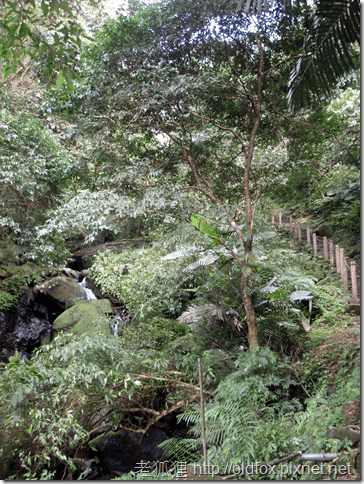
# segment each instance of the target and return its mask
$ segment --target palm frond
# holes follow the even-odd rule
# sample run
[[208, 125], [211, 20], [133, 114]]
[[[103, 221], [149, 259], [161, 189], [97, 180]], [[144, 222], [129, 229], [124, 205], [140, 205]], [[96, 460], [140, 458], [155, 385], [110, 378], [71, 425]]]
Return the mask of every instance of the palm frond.
[[352, 44], [356, 42], [360, 44], [360, 0], [319, 0], [315, 11], [312, 16], [313, 24], [312, 34], [308, 35], [305, 40], [305, 55], [299, 59], [295, 67], [290, 74], [288, 100], [293, 107], [302, 106], [312, 98], [323, 96], [328, 97], [333, 89], [337, 87], [337, 82], [356, 67], [355, 60], [355, 53]]
[[[292, 0], [279, 0], [275, 1], [261, 0], [239, 0], [236, 11], [242, 11], [254, 15], [260, 14], [261, 12], [265, 12], [277, 6], [281, 8], [283, 13], [287, 15], [291, 16], [292, 12]], [[307, 5], [306, 0], [303, 0], [296, 2], [299, 9], [301, 4]]]

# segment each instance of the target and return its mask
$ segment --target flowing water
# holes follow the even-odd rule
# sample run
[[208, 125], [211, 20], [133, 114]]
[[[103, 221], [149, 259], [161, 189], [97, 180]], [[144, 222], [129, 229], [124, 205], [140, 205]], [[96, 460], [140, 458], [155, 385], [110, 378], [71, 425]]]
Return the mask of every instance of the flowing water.
[[97, 298], [93, 292], [92, 291], [92, 290], [87, 288], [87, 284], [86, 277], [84, 277], [82, 281], [79, 284], [80, 287], [84, 290], [86, 297], [87, 300], [96, 300]]

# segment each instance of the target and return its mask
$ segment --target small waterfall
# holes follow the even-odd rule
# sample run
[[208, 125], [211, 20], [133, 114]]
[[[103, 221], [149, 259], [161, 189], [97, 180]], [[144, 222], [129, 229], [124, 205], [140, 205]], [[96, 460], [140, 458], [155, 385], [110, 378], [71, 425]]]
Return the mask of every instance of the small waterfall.
[[119, 327], [125, 326], [127, 321], [127, 318], [124, 310], [122, 313], [122, 315], [118, 314], [116, 315], [114, 324], [111, 323], [110, 326], [112, 333], [115, 336], [119, 336], [119, 332], [118, 331]]
[[80, 284], [79, 282], [80, 287], [84, 290], [86, 297], [87, 300], [96, 300], [97, 298], [90, 288], [89, 290], [87, 287], [86, 277], [85, 276]]

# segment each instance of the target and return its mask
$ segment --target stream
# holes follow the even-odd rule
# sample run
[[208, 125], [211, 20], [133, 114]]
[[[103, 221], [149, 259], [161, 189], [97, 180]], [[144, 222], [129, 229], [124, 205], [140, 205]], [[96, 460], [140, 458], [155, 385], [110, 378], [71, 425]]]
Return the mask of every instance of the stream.
[[[17, 351], [22, 358], [21, 363], [30, 358], [34, 349], [51, 341], [60, 317], [70, 312], [76, 307], [86, 308], [101, 307], [106, 311], [112, 311], [113, 318], [109, 318], [109, 332], [115, 336], [120, 336], [128, 321], [128, 315], [126, 310], [122, 308], [113, 308], [109, 300], [103, 299], [94, 282], [85, 275], [86, 271], [78, 271], [65, 268], [58, 276], [45, 279], [42, 284], [27, 288], [23, 295], [17, 309], [0, 312], [0, 361], [6, 364], [11, 356]], [[157, 445], [169, 438], [176, 429], [176, 418], [169, 416], [164, 422], [160, 421], [156, 427], [151, 427], [140, 442], [140, 434], [130, 431], [122, 430], [110, 431], [114, 428], [106, 419], [104, 424], [93, 437], [98, 437], [97, 451], [89, 449], [88, 454], [88, 459], [74, 459], [79, 472], [89, 472], [85, 479], [108, 479], [121, 475], [135, 469], [138, 462], [143, 461], [157, 462], [163, 460], [163, 452]], [[89, 430], [97, 426], [97, 420], [104, 417], [100, 414], [94, 414], [88, 426]], [[55, 478], [63, 478], [56, 473]]]

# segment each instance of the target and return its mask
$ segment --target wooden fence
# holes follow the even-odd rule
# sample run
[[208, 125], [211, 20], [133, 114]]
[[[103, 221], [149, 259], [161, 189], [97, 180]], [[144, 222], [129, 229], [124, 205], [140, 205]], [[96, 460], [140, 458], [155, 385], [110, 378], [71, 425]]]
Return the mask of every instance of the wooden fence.
[[276, 217], [272, 211], [271, 219], [271, 223], [279, 229], [288, 229], [295, 239], [307, 248], [312, 248], [314, 257], [323, 257], [336, 272], [340, 275], [343, 285], [344, 291], [351, 294], [350, 304], [356, 306], [360, 306], [359, 292], [358, 290], [360, 282], [360, 274], [355, 260], [349, 260], [346, 256], [344, 250], [338, 244], [334, 244], [333, 240], [328, 240], [327, 237], [321, 237], [311, 231], [310, 227], [301, 225], [301, 223], [290, 214], [286, 215], [282, 215], [282, 211], [279, 211]]

